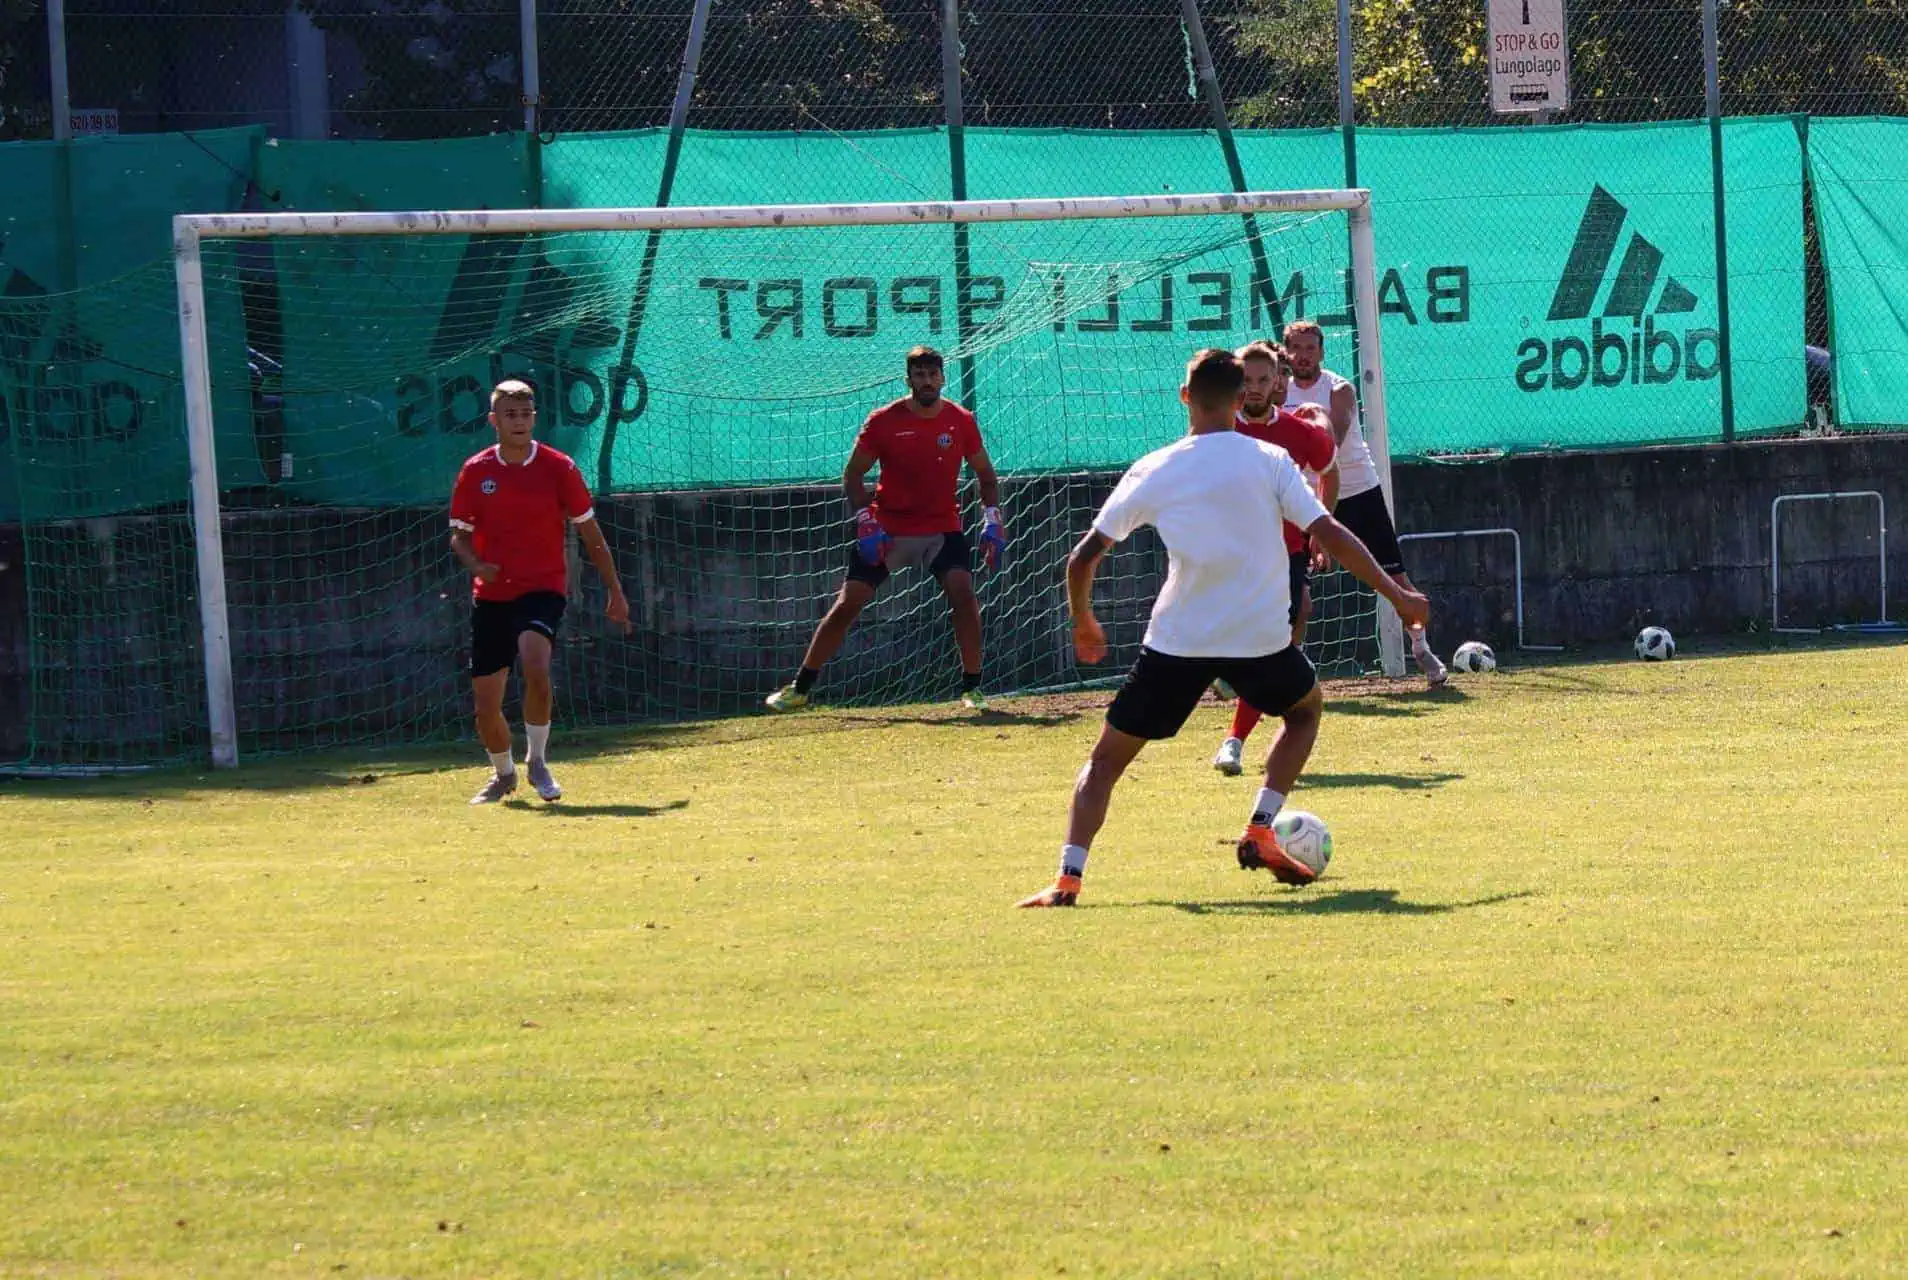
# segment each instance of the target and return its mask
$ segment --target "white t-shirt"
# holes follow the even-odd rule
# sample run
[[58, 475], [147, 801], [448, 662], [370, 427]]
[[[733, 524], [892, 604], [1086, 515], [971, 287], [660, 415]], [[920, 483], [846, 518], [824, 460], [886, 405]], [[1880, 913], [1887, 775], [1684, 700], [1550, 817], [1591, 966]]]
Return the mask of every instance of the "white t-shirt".
[[1130, 467], [1093, 522], [1097, 532], [1117, 543], [1145, 524], [1155, 527], [1166, 546], [1170, 563], [1166, 582], [1155, 602], [1143, 644], [1159, 652], [1182, 657], [1258, 658], [1289, 647], [1289, 563], [1281, 539], [1281, 519], [1305, 529], [1327, 514], [1284, 449], [1229, 431], [1189, 436], [1143, 457]]
[[[1362, 432], [1362, 416], [1354, 407], [1351, 424], [1339, 448], [1337, 457], [1340, 480], [1339, 500], [1378, 488], [1380, 480]], [[1346, 380], [1328, 369], [1323, 369], [1309, 388], [1301, 388], [1296, 378], [1288, 380], [1284, 407], [1289, 409], [1306, 404], [1318, 405], [1330, 410], [1332, 394], [1338, 388], [1352, 385]]]

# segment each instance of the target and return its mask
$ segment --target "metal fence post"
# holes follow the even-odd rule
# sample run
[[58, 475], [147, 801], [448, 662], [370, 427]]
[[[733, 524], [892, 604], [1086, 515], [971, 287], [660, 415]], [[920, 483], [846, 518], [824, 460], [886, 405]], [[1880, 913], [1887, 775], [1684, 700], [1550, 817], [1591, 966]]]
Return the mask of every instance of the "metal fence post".
[[[613, 492], [615, 444], [620, 424], [637, 418], [647, 397], [647, 387], [634, 360], [651, 293], [662, 231], [654, 228], [646, 236], [644, 252], [625, 328], [621, 359], [612, 376], [607, 417], [598, 459], [597, 492]], [[713, 0], [695, 0], [670, 116], [665, 152], [654, 203], [657, 208], [669, 205], [679, 162]], [[624, 396], [633, 392], [637, 398], [634, 406], [624, 406]]]
[[537, 19], [537, 0], [520, 0], [520, 55], [524, 128], [525, 134], [537, 134], [541, 100], [539, 45]]
[[1720, 364], [1721, 429], [1723, 443], [1733, 442], [1735, 436], [1732, 341], [1727, 256], [1725, 174], [1719, 69], [1718, 0], [1703, 0], [1702, 11], [1706, 105], [1710, 137], [1718, 312], [1718, 352]]
[[[1197, 0], [1181, 0], [1182, 19], [1195, 60], [1195, 69], [1235, 192], [1246, 192], [1249, 188], [1228, 118], [1222, 90], [1218, 81]], [[1268, 257], [1254, 215], [1245, 214], [1243, 220], [1255, 275], [1248, 292], [1248, 311], [1255, 316], [1259, 298], [1270, 297], [1273, 286]]]
[[[951, 198], [957, 201], [967, 200], [964, 136], [964, 99], [962, 90], [958, 0], [942, 0], [942, 82], [945, 124], [948, 132]], [[966, 349], [972, 328], [972, 286], [970, 232], [966, 222], [956, 222], [952, 228], [956, 299], [957, 344], [961, 349], [959, 367], [961, 402], [971, 412], [976, 410], [976, 374], [973, 353]]]
[[1358, 187], [1355, 126], [1355, 102], [1353, 92], [1353, 48], [1350, 0], [1337, 0], [1337, 43], [1338, 109], [1344, 157], [1345, 186], [1352, 189]]
[[65, 21], [65, 0], [48, 0], [47, 11], [49, 62], [51, 90], [52, 136], [56, 141], [69, 141], [71, 134], [71, 120]]

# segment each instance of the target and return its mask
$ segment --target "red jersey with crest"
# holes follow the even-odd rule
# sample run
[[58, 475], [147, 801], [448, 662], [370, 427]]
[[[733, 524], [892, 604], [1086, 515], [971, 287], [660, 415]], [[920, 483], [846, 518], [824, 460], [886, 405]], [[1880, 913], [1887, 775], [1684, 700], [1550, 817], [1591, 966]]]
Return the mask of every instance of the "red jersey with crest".
[[880, 524], [893, 536], [918, 536], [957, 532], [962, 526], [957, 497], [961, 466], [966, 458], [981, 451], [982, 443], [975, 417], [963, 407], [944, 398], [934, 416], [921, 416], [909, 408], [910, 398], [902, 398], [869, 414], [857, 439], [855, 447], [879, 460], [880, 470], [872, 505]]
[[[1277, 409], [1270, 421], [1252, 422], [1241, 416], [1236, 421], [1236, 428], [1240, 433], [1284, 449], [1309, 478], [1330, 469], [1335, 463], [1336, 443], [1332, 432], [1284, 409]], [[1307, 544], [1304, 532], [1288, 521], [1283, 523], [1282, 532], [1287, 552], [1294, 553], [1305, 551]]]
[[506, 601], [537, 591], [567, 593], [567, 550], [570, 525], [593, 517], [591, 495], [572, 458], [534, 440], [528, 457], [520, 464], [505, 463], [494, 445], [467, 460], [457, 478], [451, 502], [450, 526], [471, 534], [477, 558], [498, 565], [501, 571], [491, 583], [476, 579], [472, 592], [477, 600]]

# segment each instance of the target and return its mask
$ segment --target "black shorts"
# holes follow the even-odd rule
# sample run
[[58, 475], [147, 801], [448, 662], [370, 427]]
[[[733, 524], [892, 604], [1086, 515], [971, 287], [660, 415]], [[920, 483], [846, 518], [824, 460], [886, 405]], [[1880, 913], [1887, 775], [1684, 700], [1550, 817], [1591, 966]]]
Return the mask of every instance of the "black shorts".
[[1339, 499], [1334, 515], [1346, 528], [1363, 542], [1380, 567], [1390, 574], [1403, 573], [1402, 557], [1394, 525], [1381, 488], [1374, 488], [1350, 497]]
[[1309, 583], [1310, 569], [1310, 551], [1290, 552], [1290, 601], [1288, 617], [1289, 624], [1295, 626], [1298, 620], [1302, 601]]
[[1250, 705], [1267, 715], [1280, 715], [1307, 696], [1318, 683], [1311, 663], [1299, 649], [1290, 646], [1274, 654], [1248, 658], [1185, 658], [1144, 648], [1107, 712], [1105, 721], [1116, 730], [1151, 741], [1175, 736], [1215, 678], [1225, 680]]
[[850, 544], [847, 578], [879, 589], [894, 568], [925, 568], [938, 582], [955, 569], [971, 572], [971, 548], [964, 530], [956, 530], [948, 533], [929, 535], [895, 535], [882, 564], [870, 564], [861, 558], [857, 546]]
[[525, 630], [534, 630], [554, 641], [566, 607], [566, 598], [561, 594], [549, 591], [534, 591], [507, 601], [476, 600], [473, 605], [471, 627], [470, 676], [476, 678], [508, 670], [517, 658], [519, 637]]

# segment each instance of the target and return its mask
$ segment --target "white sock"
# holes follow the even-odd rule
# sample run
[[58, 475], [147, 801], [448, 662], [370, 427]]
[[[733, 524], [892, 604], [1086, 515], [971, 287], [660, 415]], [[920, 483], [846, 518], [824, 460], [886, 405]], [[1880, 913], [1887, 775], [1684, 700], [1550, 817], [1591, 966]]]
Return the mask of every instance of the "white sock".
[[526, 760], [544, 762], [547, 758], [547, 749], [551, 725], [547, 723], [539, 725], [526, 722], [525, 727], [527, 742]]
[[510, 777], [515, 775], [515, 766], [510, 748], [503, 751], [487, 753], [497, 775], [501, 777]]
[[1063, 844], [1060, 863], [1060, 875], [1078, 877], [1083, 875], [1089, 852], [1087, 848], [1069, 844]]
[[1410, 631], [1412, 647], [1414, 654], [1422, 654], [1429, 651], [1428, 640], [1424, 628], [1414, 628]]
[[1269, 827], [1283, 806], [1285, 795], [1268, 787], [1260, 789], [1248, 825]]

